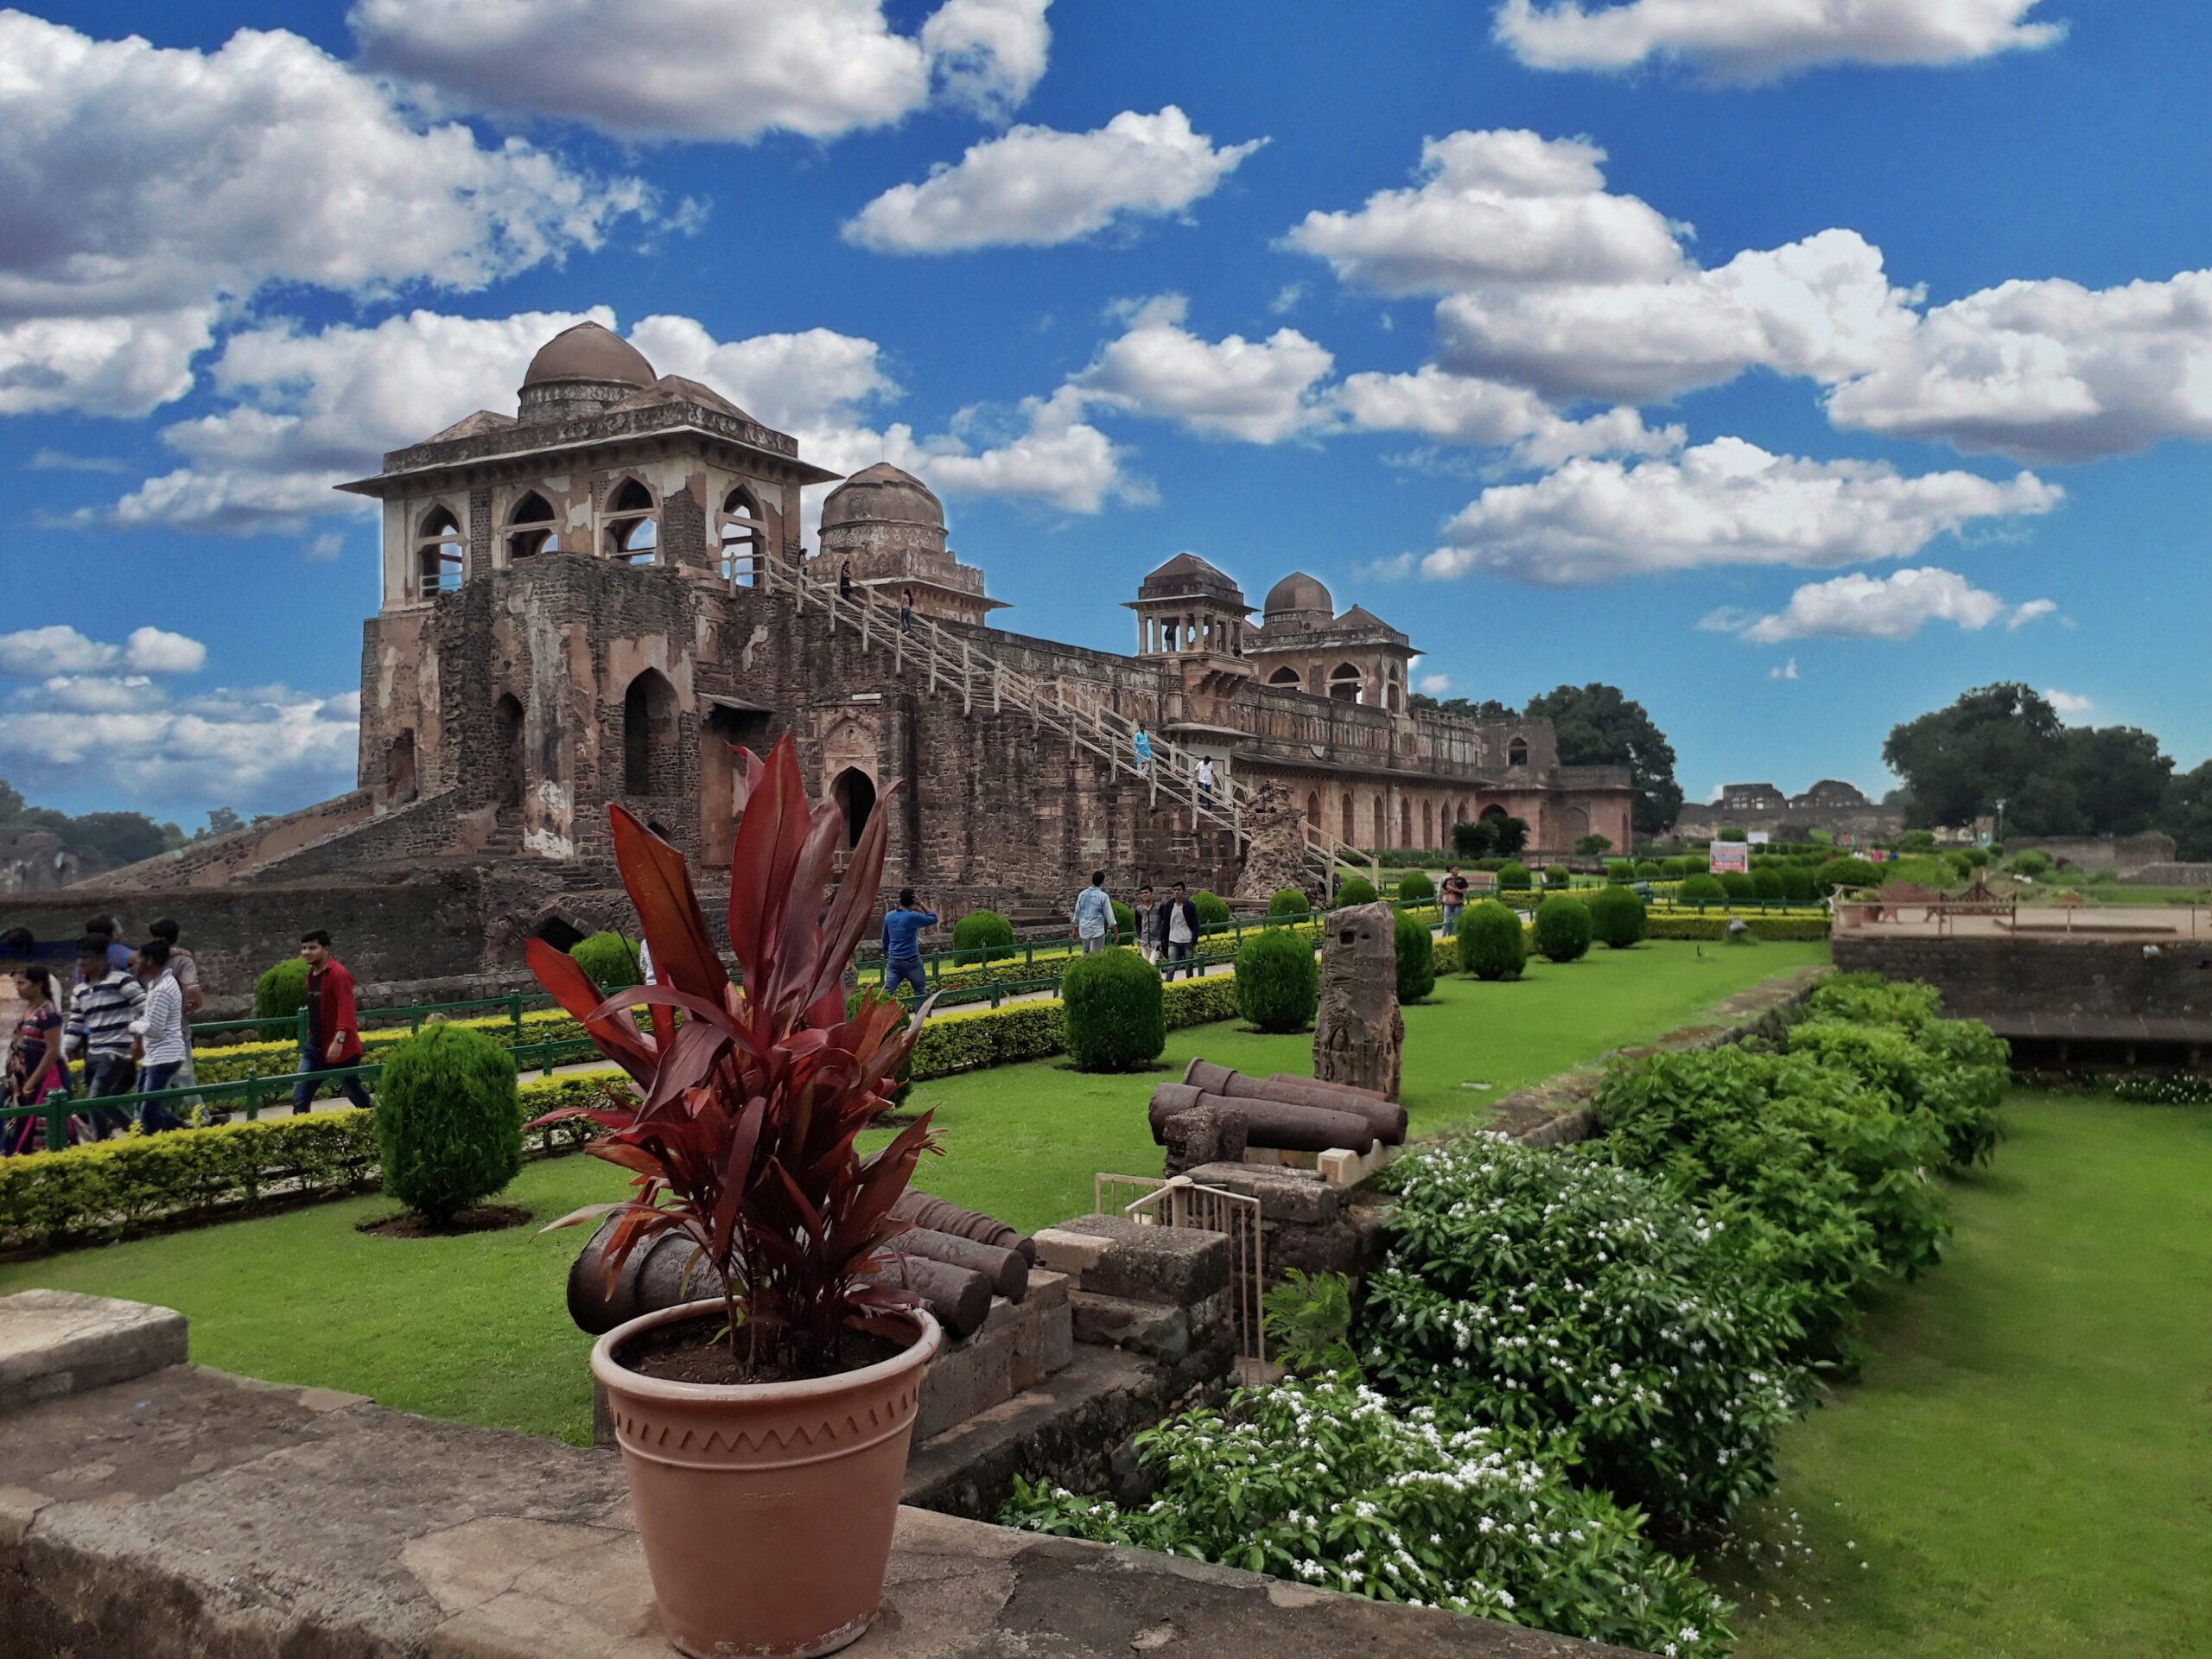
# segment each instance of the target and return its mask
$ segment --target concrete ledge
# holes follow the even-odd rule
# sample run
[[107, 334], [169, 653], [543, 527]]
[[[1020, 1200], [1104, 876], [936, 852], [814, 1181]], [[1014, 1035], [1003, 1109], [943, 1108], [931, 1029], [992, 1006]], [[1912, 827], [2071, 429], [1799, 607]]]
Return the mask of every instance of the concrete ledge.
[[1078, 1290], [1138, 1300], [1185, 1305], [1202, 1300], [1229, 1284], [1232, 1249], [1226, 1236], [1184, 1229], [1147, 1225], [1120, 1217], [1095, 1214], [1073, 1218], [1034, 1234], [1039, 1266], [1071, 1275]]
[[60, 1291], [34, 1289], [0, 1298], [0, 1412], [41, 1401], [128, 1381], [186, 1361], [188, 1345], [188, 1321], [176, 1311], [130, 1301]]
[[[666, 1659], [616, 1455], [424, 1419], [179, 1365], [116, 1386], [47, 1400], [0, 1419], [0, 1659], [124, 1655], [149, 1659]], [[851, 1652], [858, 1659], [1124, 1659], [1134, 1651], [1227, 1659], [1367, 1654], [1404, 1659], [1622, 1659], [1621, 1651], [1468, 1618], [1330, 1595], [1231, 1570], [902, 1510], [880, 1622]], [[1044, 1388], [1054, 1389], [1087, 1366], [1149, 1367], [1093, 1349]]]

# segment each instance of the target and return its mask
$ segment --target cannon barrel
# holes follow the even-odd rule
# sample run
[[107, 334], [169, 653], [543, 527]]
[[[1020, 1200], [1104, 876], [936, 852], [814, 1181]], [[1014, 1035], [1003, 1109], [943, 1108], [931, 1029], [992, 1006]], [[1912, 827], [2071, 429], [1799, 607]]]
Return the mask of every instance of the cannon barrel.
[[1148, 1116], [1156, 1143], [1166, 1145], [1167, 1123], [1185, 1111], [1208, 1107], [1232, 1113], [1242, 1122], [1248, 1147], [1315, 1152], [1342, 1148], [1364, 1154], [1372, 1149], [1378, 1137], [1375, 1127], [1365, 1116], [1265, 1099], [1230, 1097], [1210, 1094], [1187, 1084], [1161, 1084], [1154, 1092]]
[[1033, 1241], [1001, 1221], [909, 1188], [892, 1206], [891, 1215], [918, 1227], [1020, 1253], [1027, 1262], [1033, 1265], [1037, 1255]]
[[1202, 1059], [1193, 1059], [1185, 1070], [1185, 1084], [1234, 1101], [1263, 1100], [1362, 1115], [1372, 1124], [1377, 1137], [1388, 1145], [1403, 1145], [1408, 1123], [1406, 1109], [1370, 1091], [1281, 1073], [1259, 1079]]
[[1029, 1265], [1017, 1251], [914, 1225], [889, 1242], [887, 1248], [893, 1251], [981, 1273], [996, 1294], [1019, 1305], [1027, 1295]]

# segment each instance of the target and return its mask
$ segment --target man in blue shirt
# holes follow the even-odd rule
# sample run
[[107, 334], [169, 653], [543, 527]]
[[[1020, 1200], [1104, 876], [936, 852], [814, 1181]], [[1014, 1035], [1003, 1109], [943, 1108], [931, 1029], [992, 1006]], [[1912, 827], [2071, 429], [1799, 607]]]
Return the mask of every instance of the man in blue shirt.
[[900, 889], [896, 906], [885, 915], [880, 939], [886, 957], [884, 987], [887, 992], [895, 995], [902, 984], [909, 984], [917, 999], [928, 995], [918, 936], [922, 929], [938, 925], [938, 914], [921, 909], [912, 887]]
[[1114, 921], [1111, 900], [1105, 890], [1105, 873], [1102, 870], [1092, 873], [1091, 884], [1080, 893], [1074, 907], [1072, 923], [1083, 952], [1088, 954], [1105, 949], [1112, 941]]

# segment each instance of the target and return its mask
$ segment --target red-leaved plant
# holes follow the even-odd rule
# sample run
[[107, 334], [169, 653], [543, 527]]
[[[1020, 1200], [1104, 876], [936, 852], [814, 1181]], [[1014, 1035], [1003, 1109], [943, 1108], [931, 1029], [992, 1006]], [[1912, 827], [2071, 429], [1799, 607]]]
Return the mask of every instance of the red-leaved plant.
[[[733, 1352], [749, 1372], [766, 1366], [785, 1376], [827, 1368], [847, 1320], [868, 1311], [913, 1306], [911, 1294], [867, 1276], [906, 1224], [889, 1216], [924, 1150], [936, 1150], [927, 1113], [868, 1158], [857, 1153], [856, 1138], [884, 1109], [926, 1010], [900, 1029], [897, 1002], [872, 994], [849, 1017], [842, 974], [875, 906], [886, 849], [887, 812], [873, 812], [825, 913], [823, 902], [845, 820], [835, 804], [806, 801], [792, 739], [785, 735], [765, 763], [741, 748], [749, 788], [731, 861], [728, 933], [742, 980], [733, 983], [710, 938], [682, 855], [618, 806], [611, 809], [614, 855], [649, 945], [658, 983], [604, 995], [572, 957], [537, 938], [529, 942], [529, 961], [542, 984], [633, 1079], [643, 1099], [633, 1110], [571, 1107], [537, 1121], [590, 1118], [610, 1131], [587, 1149], [636, 1175], [628, 1200], [586, 1207], [551, 1224], [556, 1228], [618, 1217], [603, 1253], [610, 1283], [633, 1249], [672, 1230], [695, 1241], [728, 1310]], [[641, 1030], [632, 1011], [647, 1007], [652, 1030]]]

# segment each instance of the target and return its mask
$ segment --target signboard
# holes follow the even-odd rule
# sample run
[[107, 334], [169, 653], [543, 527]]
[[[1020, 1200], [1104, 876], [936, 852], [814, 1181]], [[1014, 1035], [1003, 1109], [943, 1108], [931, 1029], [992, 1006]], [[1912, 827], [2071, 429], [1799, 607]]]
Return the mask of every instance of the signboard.
[[1770, 843], [1770, 832], [1764, 830], [1756, 830], [1749, 833], [1747, 843], [1756, 846], [1764, 846]]
[[1714, 841], [1709, 845], [1709, 871], [1715, 874], [1735, 873], [1748, 874], [1750, 870], [1750, 847], [1748, 842]]

